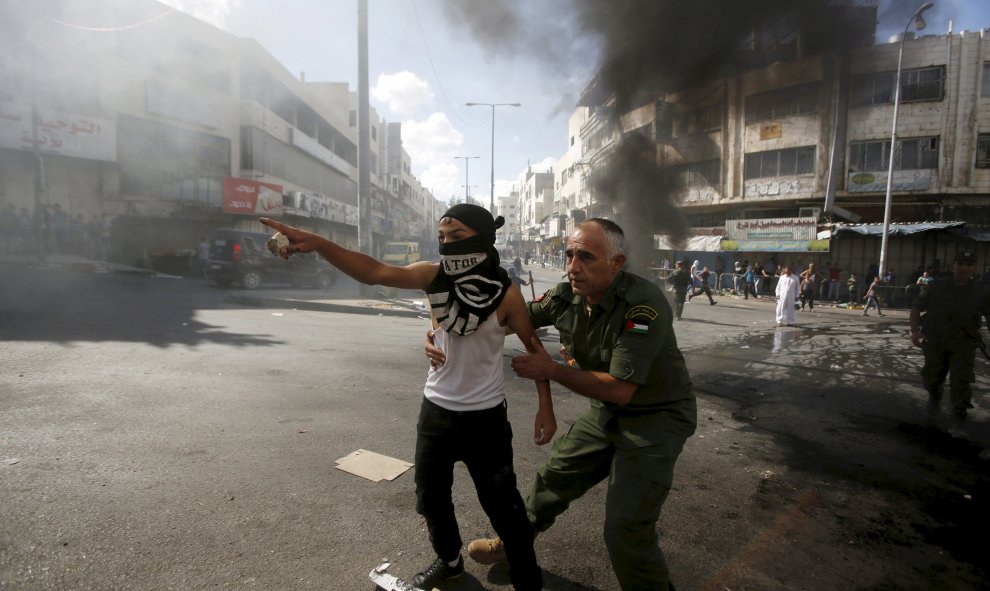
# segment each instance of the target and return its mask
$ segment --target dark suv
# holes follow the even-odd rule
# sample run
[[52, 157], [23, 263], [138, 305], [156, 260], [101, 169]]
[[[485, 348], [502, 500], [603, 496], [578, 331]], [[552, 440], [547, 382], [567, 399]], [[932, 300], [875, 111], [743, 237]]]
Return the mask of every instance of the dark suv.
[[293, 285], [306, 285], [322, 289], [329, 289], [337, 281], [337, 270], [315, 253], [303, 253], [293, 255], [286, 261], [268, 251], [266, 244], [271, 234], [232, 229], [217, 229], [211, 233], [209, 259], [205, 275], [223, 288], [238, 282], [244, 289], [255, 289], [263, 284], [282, 283]]

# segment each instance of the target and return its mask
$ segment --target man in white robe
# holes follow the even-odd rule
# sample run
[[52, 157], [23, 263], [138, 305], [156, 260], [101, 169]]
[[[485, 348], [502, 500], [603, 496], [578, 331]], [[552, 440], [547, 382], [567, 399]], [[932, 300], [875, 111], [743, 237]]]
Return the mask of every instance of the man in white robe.
[[777, 298], [776, 315], [776, 320], [777, 326], [787, 325], [792, 326], [796, 324], [796, 312], [795, 307], [799, 292], [799, 278], [792, 274], [789, 266], [784, 266], [777, 285], [775, 294]]

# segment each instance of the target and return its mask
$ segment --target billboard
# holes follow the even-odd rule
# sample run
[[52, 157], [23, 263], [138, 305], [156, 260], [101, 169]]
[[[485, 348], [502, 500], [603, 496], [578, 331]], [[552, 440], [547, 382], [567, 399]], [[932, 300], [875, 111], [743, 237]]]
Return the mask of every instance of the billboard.
[[0, 101], [0, 148], [34, 151], [36, 133], [37, 148], [40, 152], [80, 158], [113, 162], [117, 161], [117, 136], [116, 123], [110, 120], [41, 108], [36, 108], [36, 116], [33, 126], [31, 117], [32, 109], [30, 105]]
[[223, 177], [223, 211], [230, 213], [273, 215], [279, 215], [283, 213], [283, 186], [254, 180], [231, 177]]

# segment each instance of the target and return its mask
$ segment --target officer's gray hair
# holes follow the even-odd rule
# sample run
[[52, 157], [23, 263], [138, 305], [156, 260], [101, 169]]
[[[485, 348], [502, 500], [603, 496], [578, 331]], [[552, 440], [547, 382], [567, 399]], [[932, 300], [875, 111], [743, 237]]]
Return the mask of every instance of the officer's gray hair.
[[602, 218], [591, 218], [579, 224], [575, 229], [579, 229], [588, 224], [594, 224], [601, 228], [605, 236], [606, 246], [606, 255], [608, 260], [611, 261], [617, 256], [625, 254], [624, 245], [624, 233], [621, 227], [613, 221]]

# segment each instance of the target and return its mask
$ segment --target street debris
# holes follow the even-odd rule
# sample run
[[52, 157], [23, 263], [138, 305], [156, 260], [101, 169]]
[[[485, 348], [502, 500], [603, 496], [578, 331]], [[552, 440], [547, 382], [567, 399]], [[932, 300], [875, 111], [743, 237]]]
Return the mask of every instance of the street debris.
[[413, 466], [414, 464], [365, 450], [359, 449], [346, 456], [335, 461], [337, 469], [350, 473], [375, 482], [383, 480], [393, 480]]

